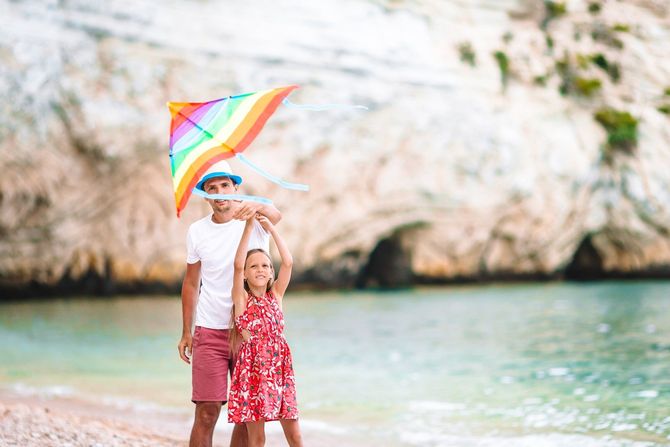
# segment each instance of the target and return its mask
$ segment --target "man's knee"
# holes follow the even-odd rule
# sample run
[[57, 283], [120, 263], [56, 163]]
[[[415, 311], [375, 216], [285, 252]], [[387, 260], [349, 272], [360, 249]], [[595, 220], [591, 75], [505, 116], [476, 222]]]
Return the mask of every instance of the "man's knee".
[[220, 413], [221, 405], [217, 403], [198, 403], [196, 406], [196, 412], [195, 423], [202, 426], [208, 427], [214, 427], [218, 419]]

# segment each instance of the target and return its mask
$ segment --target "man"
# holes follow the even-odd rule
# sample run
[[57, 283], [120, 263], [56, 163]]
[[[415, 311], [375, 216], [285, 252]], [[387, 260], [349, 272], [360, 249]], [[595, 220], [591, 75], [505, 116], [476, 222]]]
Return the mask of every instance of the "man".
[[[233, 371], [234, 361], [230, 352], [228, 341], [232, 303], [231, 295], [234, 257], [245, 225], [245, 221], [259, 213], [265, 216], [275, 225], [281, 218], [281, 214], [274, 206], [248, 202], [205, 199], [213, 209], [211, 214], [193, 223], [189, 228], [187, 238], [187, 265], [182, 287], [183, 334], [178, 345], [180, 358], [192, 366], [192, 401], [196, 404], [195, 417], [190, 439], [190, 447], [208, 447], [212, 445], [213, 432], [223, 404], [227, 403], [228, 374]], [[242, 179], [234, 174], [226, 161], [220, 161], [212, 166], [195, 187], [209, 194], [235, 194]], [[255, 220], [254, 230], [248, 247], [269, 249], [269, 236]], [[231, 439], [230, 447], [247, 447], [247, 433], [244, 424], [235, 424]], [[195, 332], [191, 333], [195, 310]]]

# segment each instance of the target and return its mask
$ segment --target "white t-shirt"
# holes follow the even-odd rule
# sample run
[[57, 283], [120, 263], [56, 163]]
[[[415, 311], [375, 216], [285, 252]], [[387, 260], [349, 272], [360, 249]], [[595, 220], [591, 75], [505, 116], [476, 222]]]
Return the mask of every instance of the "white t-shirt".
[[[233, 303], [231, 295], [234, 269], [234, 259], [245, 225], [244, 221], [234, 220], [221, 224], [213, 222], [211, 214], [191, 224], [187, 234], [187, 263], [191, 264], [201, 261], [201, 284], [196, 309], [195, 325], [213, 329], [229, 329], [230, 316]], [[261, 248], [269, 252], [269, 236], [255, 219], [248, 249]]]

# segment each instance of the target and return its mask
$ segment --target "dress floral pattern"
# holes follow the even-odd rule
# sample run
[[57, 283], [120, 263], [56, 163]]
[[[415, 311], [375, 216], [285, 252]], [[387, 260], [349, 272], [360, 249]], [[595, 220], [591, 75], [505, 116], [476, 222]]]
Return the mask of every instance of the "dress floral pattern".
[[295, 383], [291, 352], [283, 334], [284, 322], [283, 314], [273, 293], [268, 291], [263, 297], [256, 297], [249, 293], [246, 311], [235, 319], [237, 330], [247, 329], [252, 337], [241, 344], [233, 374], [228, 403], [228, 421], [236, 423], [298, 418]]

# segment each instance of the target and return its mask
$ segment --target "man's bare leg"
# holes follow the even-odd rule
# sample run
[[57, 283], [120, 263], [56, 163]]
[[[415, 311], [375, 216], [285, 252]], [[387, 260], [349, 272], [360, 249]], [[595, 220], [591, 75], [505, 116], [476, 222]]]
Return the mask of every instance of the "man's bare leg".
[[300, 429], [299, 424], [297, 419], [280, 419], [281, 425], [288, 443], [290, 447], [303, 447], [303, 443]]
[[197, 402], [196, 405], [195, 417], [190, 439], [189, 447], [212, 447], [212, 442], [214, 429], [220, 413], [222, 402]]
[[230, 447], [248, 447], [248, 435], [246, 425], [243, 423], [239, 424], [235, 424], [233, 430], [231, 437]]
[[264, 447], [265, 441], [265, 434], [264, 427], [265, 421], [258, 421], [256, 422], [249, 422], [245, 424], [247, 428], [248, 436], [248, 447]]

